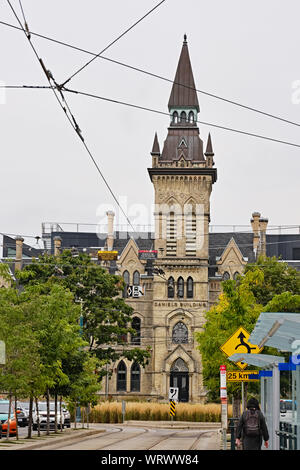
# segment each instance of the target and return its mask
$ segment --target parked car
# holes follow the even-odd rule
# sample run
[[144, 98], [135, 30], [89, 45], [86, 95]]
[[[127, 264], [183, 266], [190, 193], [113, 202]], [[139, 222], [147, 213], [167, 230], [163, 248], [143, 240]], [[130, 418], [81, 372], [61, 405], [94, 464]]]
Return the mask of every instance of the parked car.
[[18, 402], [17, 405], [17, 416], [18, 426], [23, 427], [27, 426], [28, 425], [29, 417], [29, 403], [27, 402]]
[[65, 404], [63, 401], [62, 405], [62, 409], [64, 416], [64, 425], [68, 428], [72, 427], [71, 426], [71, 418], [69, 410], [67, 408], [66, 402]]
[[11, 412], [9, 417], [9, 400], [0, 400], [0, 419], [2, 428], [1, 431], [1, 436], [3, 436], [3, 434], [7, 435], [8, 425], [9, 422], [9, 436], [12, 436], [16, 435], [16, 430], [17, 426], [16, 419], [16, 415], [13, 404], [11, 406]]
[[[38, 430], [38, 421], [40, 424], [40, 429], [47, 429], [47, 402], [38, 402], [38, 412], [34, 405], [32, 416], [32, 426], [33, 430]], [[50, 429], [54, 429], [55, 425], [55, 403], [50, 401], [50, 412], [49, 417]], [[60, 416], [59, 403], [57, 409], [57, 427], [59, 430], [62, 422], [62, 428], [64, 428], [64, 412]]]
[[294, 421], [296, 421], [297, 415], [297, 403], [295, 400], [294, 409], [294, 413], [293, 410], [293, 404], [292, 400], [288, 399], [281, 399], [280, 402], [280, 421], [283, 422], [292, 423], [294, 417]]

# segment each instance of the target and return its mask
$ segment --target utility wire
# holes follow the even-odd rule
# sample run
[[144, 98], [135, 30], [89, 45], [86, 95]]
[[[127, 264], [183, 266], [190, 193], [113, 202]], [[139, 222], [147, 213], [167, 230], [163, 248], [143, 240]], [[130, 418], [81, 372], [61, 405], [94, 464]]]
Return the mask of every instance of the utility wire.
[[[171, 118], [172, 116], [171, 114], [166, 112], [134, 104], [128, 102], [124, 102], [119, 100], [112, 99], [94, 94], [77, 90], [66, 88], [64, 86], [64, 91], [92, 98], [130, 107], [137, 109], [168, 116]], [[233, 132], [244, 135], [274, 142], [295, 147], [300, 148], [300, 144], [293, 143], [286, 141], [273, 138], [262, 135], [249, 132], [212, 123], [196, 120], [193, 122], [212, 127]]]
[[63, 82], [61, 86], [63, 86], [79, 73], [97, 58], [100, 56], [114, 44], [125, 35], [130, 31], [137, 25], [154, 11], [167, 0], [162, 0], [154, 7], [144, 15], [132, 25], [128, 28], [114, 40], [110, 43], [102, 50], [91, 59], [85, 64], [75, 72], [66, 80]]
[[[81, 52], [94, 56], [94, 58], [99, 58], [116, 64], [127, 68], [165, 81], [173, 84], [173, 83], [183, 87], [188, 88], [197, 92], [208, 96], [228, 103], [265, 116], [299, 127], [300, 123], [295, 122], [271, 113], [240, 103], [236, 101], [225, 98], [207, 91], [198, 89], [191, 86], [176, 82], [168, 78], [162, 76], [128, 64], [97, 54], [87, 50], [59, 40], [37, 33], [30, 31], [30, 34], [34, 35], [38, 37], [58, 44], [75, 50]], [[0, 20], [0, 24], [19, 30], [23, 29], [16, 26], [6, 22]]]
[[[70, 109], [62, 92], [62, 87], [58, 85], [53, 76], [50, 70], [47, 70], [42, 60], [39, 56], [36, 50], [31, 41], [31, 36], [29, 32], [24, 30], [23, 26], [12, 5], [10, 1], [11, 0], [7, 0], [10, 7], [20, 26], [27, 38], [31, 47], [43, 70], [46, 76], [50, 86], [60, 106], [64, 112], [70, 124], [75, 131], [82, 142], [93, 163], [113, 198], [125, 217], [127, 221], [132, 228], [135, 233], [135, 231], [128, 217], [120, 204], [106, 179], [101, 171], [99, 166], [87, 145], [85, 142], [80, 129], [76, 120]], [[61, 102], [56, 92], [56, 88], [59, 92], [62, 100]], [[53, 86], [52, 82], [54, 83], [55, 87]], [[24, 15], [23, 8], [22, 10]]]
[[[62, 90], [63, 91], [96, 99], [105, 101], [116, 104], [122, 105], [133, 108], [167, 116], [172, 117], [172, 115], [166, 112], [130, 103], [101, 96], [94, 94], [72, 89], [67, 88], [63, 87], [61, 90], [61, 85], [56, 84], [56, 86], [43, 87], [41, 86], [28, 86], [24, 85], [14, 86], [0, 86], [0, 88], [23, 89], [23, 88], [32, 89], [46, 88], [49, 89], [59, 89], [62, 95]], [[296, 144], [291, 142], [286, 141], [269, 137], [264, 135], [256, 134], [250, 132], [224, 126], [218, 124], [195, 120], [194, 122], [207, 126], [216, 128], [252, 137], [257, 138], [295, 147], [300, 148], [300, 144]], [[69, 107], [64, 97], [65, 104], [69, 111], [71, 112]], [[97, 165], [95, 161], [94, 162], [100, 174], [101, 172]], [[75, 129], [77, 133], [79, 128]], [[87, 148], [88, 153], [90, 153], [89, 149]], [[92, 155], [89, 156], [94, 160]], [[104, 179], [104, 177], [101, 173], [102, 178]], [[127, 220], [127, 216], [124, 214]]]

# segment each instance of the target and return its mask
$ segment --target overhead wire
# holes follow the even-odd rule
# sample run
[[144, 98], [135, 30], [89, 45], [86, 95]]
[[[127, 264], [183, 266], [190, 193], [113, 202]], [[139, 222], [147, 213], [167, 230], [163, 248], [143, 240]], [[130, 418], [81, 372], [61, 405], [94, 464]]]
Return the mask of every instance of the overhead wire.
[[[194, 87], [174, 81], [170, 79], [160, 75], [140, 68], [102, 55], [99, 55], [95, 53], [80, 47], [75, 46], [71, 44], [31, 31], [30, 32], [31, 34], [43, 39], [53, 42], [58, 44], [75, 50], [81, 52], [88, 54], [100, 59], [108, 61], [127, 68], [159, 79], [167, 82], [176, 84], [183, 87], [188, 88], [197, 92], [198, 93], [206, 95], [215, 99], [223, 101], [232, 105], [240, 107], [253, 112], [258, 113], [267, 117], [271, 118], [299, 127], [300, 123], [296, 122], [268, 112], [262, 110], [218, 95], [207, 91], [198, 89]], [[0, 20], [0, 24], [19, 30], [23, 29], [16, 26], [6, 22]]]
[[[22, 24], [11, 3], [10, 0], [7, 1], [10, 7], [19, 24], [28, 40], [30, 45], [44, 72], [46, 76], [50, 86], [59, 104], [67, 118], [70, 124], [80, 139], [88, 154], [93, 163], [113, 198], [125, 217], [130, 226], [134, 229], [127, 215], [118, 200], [104, 175], [89, 148], [85, 142], [81, 132], [81, 130], [62, 92], [62, 87], [58, 85], [53, 76], [50, 70], [47, 70], [42, 60], [39, 56], [31, 40], [31, 35], [23, 28]], [[62, 100], [61, 102], [55, 90], [58, 90]], [[53, 87], [51, 81], [53, 81], [55, 87]], [[22, 10], [24, 17], [25, 17], [23, 8]]]
[[107, 50], [124, 36], [148, 16], [153, 12], [161, 5], [167, 0], [162, 0], [139, 19], [132, 25], [128, 28], [121, 34], [115, 39], [111, 42], [103, 49], [91, 59], [76, 71], [67, 79], [60, 85], [63, 86], [67, 83], [73, 78], [90, 64], [97, 58], [99, 57]]

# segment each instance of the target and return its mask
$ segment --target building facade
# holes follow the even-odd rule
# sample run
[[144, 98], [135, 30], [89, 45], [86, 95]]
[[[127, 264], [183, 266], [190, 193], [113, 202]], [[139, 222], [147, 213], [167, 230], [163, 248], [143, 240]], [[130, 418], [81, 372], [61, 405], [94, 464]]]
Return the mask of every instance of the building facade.
[[[119, 253], [116, 261], [102, 263], [111, 272], [122, 276], [128, 289], [124, 289], [124, 297], [133, 310], [132, 326], [137, 334], [127, 336], [127, 347], [151, 347], [152, 354], [149, 364], [143, 368], [124, 359], [109, 365], [112, 375], [103, 385], [100, 395], [121, 399], [131, 397], [145, 398], [151, 400], [167, 400], [169, 387], [179, 387], [179, 401], [204, 402], [207, 392], [203, 383], [201, 357], [195, 341], [195, 333], [202, 330], [205, 322], [205, 313], [218, 299], [221, 289], [221, 281], [241, 274], [246, 264], [254, 261], [259, 253], [278, 256], [283, 253], [283, 258], [292, 263], [300, 257], [300, 235], [289, 235], [289, 240], [294, 237], [294, 245], [285, 244], [284, 235], [267, 235], [268, 220], [255, 211], [252, 215], [250, 231], [210, 233], [210, 196], [217, 179], [211, 135], [204, 146], [197, 123], [200, 110], [189, 54], [187, 41], [185, 36], [182, 47], [175, 77], [168, 104], [170, 120], [166, 138], [160, 151], [159, 139], [155, 133], [148, 173], [155, 194], [155, 233], [123, 233], [114, 228], [114, 212], [107, 212], [108, 228], [104, 234], [65, 231], [56, 223], [45, 238], [45, 248], [55, 254], [66, 248], [76, 247], [96, 257], [97, 249], [115, 250]], [[23, 261], [21, 237], [15, 240], [5, 236], [3, 243], [3, 257], [16, 257], [16, 268], [21, 269], [22, 263], [30, 261], [30, 256], [38, 256], [39, 250], [23, 245]], [[137, 297], [132, 295], [134, 285], [140, 293]]]

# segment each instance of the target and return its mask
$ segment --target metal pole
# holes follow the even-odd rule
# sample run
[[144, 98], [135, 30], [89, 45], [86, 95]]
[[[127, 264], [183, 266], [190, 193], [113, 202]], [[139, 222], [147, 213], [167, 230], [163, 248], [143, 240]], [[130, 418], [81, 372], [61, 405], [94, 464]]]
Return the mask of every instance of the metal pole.
[[245, 409], [244, 394], [244, 384], [243, 380], [241, 384], [242, 396], [242, 411], [243, 413]]
[[273, 381], [272, 385], [273, 385], [273, 398], [272, 402], [273, 408], [273, 429], [272, 431], [274, 442], [273, 450], [279, 450], [279, 436], [275, 433], [279, 430], [280, 412], [280, 375], [279, 371], [278, 364], [274, 364], [273, 367], [273, 378], [272, 376]]

